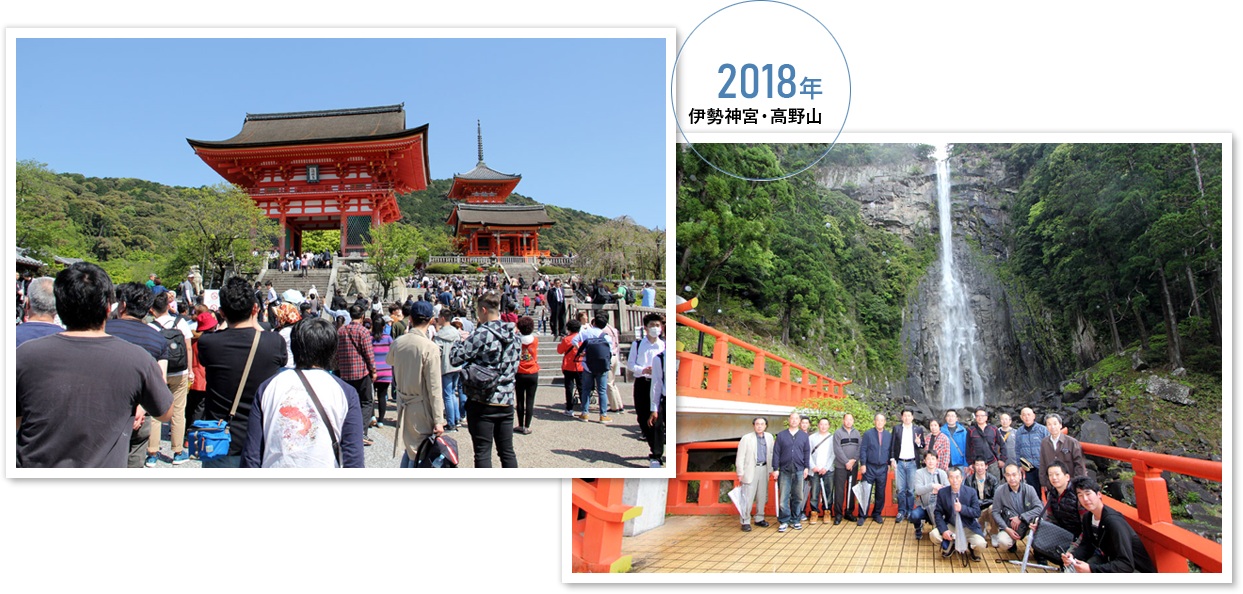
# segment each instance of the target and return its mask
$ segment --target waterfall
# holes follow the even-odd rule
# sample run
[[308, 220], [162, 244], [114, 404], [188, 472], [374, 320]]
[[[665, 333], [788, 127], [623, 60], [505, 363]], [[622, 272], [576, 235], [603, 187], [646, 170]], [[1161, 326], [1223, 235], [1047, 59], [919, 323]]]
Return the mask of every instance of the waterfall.
[[[984, 405], [984, 385], [979, 373], [977, 349], [977, 329], [967, 296], [955, 265], [952, 245], [951, 186], [948, 154], [937, 153], [937, 185], [940, 240], [941, 298], [940, 303], [943, 315], [942, 331], [938, 341], [941, 396], [940, 405], [941, 410], [958, 409], [968, 406]], [[969, 383], [963, 375], [969, 372]]]

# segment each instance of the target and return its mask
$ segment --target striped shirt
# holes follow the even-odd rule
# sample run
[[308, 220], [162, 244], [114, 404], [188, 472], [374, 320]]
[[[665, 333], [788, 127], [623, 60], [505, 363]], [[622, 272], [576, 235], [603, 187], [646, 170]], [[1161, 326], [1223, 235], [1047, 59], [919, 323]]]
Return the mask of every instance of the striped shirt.
[[376, 382], [392, 383], [392, 366], [386, 361], [389, 350], [394, 339], [388, 335], [384, 335], [378, 340], [373, 340], [372, 347], [376, 363], [377, 377]]
[[146, 324], [138, 321], [123, 319], [111, 319], [106, 321], [105, 332], [110, 335], [115, 336], [142, 348], [157, 360], [168, 360], [167, 342], [160, 333]]

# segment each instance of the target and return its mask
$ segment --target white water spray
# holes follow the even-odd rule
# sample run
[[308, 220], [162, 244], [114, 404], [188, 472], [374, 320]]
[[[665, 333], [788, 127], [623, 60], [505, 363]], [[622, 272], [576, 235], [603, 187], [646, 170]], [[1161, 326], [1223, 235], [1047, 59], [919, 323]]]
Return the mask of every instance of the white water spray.
[[[941, 410], [984, 405], [984, 387], [979, 372], [975, 321], [970, 309], [968, 299], [954, 264], [950, 191], [951, 187], [948, 154], [942, 155], [939, 150], [937, 158], [937, 183], [940, 237], [941, 241], [941, 305], [944, 316], [941, 335], [938, 342], [941, 388]], [[970, 373], [970, 383], [965, 381], [965, 371]]]

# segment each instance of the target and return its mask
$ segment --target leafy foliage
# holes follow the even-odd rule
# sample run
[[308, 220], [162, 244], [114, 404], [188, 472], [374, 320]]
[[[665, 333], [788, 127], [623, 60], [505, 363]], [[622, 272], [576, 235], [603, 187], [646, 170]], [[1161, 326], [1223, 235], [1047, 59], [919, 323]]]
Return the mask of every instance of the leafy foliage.
[[413, 268], [410, 262], [411, 257], [425, 261], [427, 256], [427, 247], [420, 247], [423, 242], [419, 230], [412, 226], [394, 222], [378, 226], [372, 230], [370, 242], [366, 244], [367, 262], [383, 290], [381, 297], [387, 297], [393, 285], [398, 278], [411, 274]]
[[630, 273], [640, 278], [651, 279], [664, 279], [666, 244], [665, 233], [660, 230], [649, 230], [638, 225], [627, 215], [598, 224], [586, 236], [577, 251], [579, 255], [578, 270], [587, 278], [617, 278], [623, 273]]
[[183, 231], [174, 238], [177, 251], [186, 261], [201, 261], [207, 286], [214, 286], [223, 281], [228, 267], [236, 270], [257, 269], [262, 256], [254, 255], [254, 251], [273, 244], [279, 232], [278, 224], [266, 216], [245, 191], [236, 186], [224, 183], [213, 186], [183, 190], [183, 195], [190, 206], [177, 217]]
[[[684, 150], [679, 157], [678, 253], [681, 258], [679, 284], [688, 279], [701, 286], [701, 310], [722, 326], [779, 337], [781, 344], [815, 352], [821, 362], [812, 368], [831, 366], [861, 374], [868, 371], [895, 376], [902, 368], [899, 335], [906, 297], [936, 253], [930, 236], [916, 236], [913, 248], [888, 232], [865, 224], [858, 203], [844, 194], [818, 186], [812, 170], [777, 182], [745, 182], [718, 172]], [[750, 177], [776, 177], [800, 169], [823, 152], [823, 145], [720, 145], [696, 146], [720, 162], [749, 166]], [[823, 160], [831, 164], [866, 164], [869, 157], [890, 163], [924, 159], [932, 148], [926, 145], [838, 145]]]
[[[1150, 344], [1149, 329], [1165, 327], [1166, 358], [1174, 364], [1186, 355], [1200, 370], [1220, 373], [1222, 220], [1222, 154], [1220, 145], [1161, 144], [1064, 144], [1060, 145], [1014, 145], [999, 151], [1007, 163], [1017, 161], [1028, 173], [1013, 203], [1013, 270], [1047, 302], [1065, 313], [1061, 329], [1068, 334], [1078, 316], [1108, 333], [1110, 351], [1119, 352], [1134, 339]], [[1180, 345], [1183, 333], [1191, 340]]]

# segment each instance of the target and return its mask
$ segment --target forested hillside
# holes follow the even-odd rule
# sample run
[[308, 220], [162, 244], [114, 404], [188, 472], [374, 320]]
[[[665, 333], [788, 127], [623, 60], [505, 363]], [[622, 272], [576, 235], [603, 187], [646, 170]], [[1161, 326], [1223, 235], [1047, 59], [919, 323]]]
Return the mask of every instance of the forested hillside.
[[1081, 369], [1112, 353], [1121, 353], [1128, 345], [1140, 344], [1152, 363], [1170, 363], [1170, 368], [1185, 367], [1221, 376], [1222, 156], [1220, 144], [1175, 144], [1070, 144], [962, 145], [958, 151], [980, 150], [1004, 162], [1009, 173], [1023, 180], [1013, 201], [1011, 228], [1006, 236], [1013, 257], [1002, 265], [1054, 311], [1062, 314], [1056, 325], [1067, 338], [1090, 329], [1095, 335], [1096, 353], [1077, 353]]
[[[933, 237], [924, 230], [909, 245], [898, 236], [866, 224], [858, 202], [841, 192], [818, 186], [811, 171], [775, 182], [751, 182], [723, 174], [702, 161], [695, 153], [683, 149], [678, 155], [677, 253], [680, 285], [690, 285], [705, 303], [704, 311], [723, 310], [717, 318], [724, 327], [743, 326], [748, 334], [766, 335], [817, 358], [822, 366], [841, 370], [847, 375], [869, 371], [895, 378], [901, 370], [902, 309], [911, 289], [935, 255]], [[823, 145], [747, 145], [701, 144], [695, 146], [712, 163], [745, 177], [773, 178], [798, 170], [825, 151]], [[926, 145], [839, 145], [819, 164], [859, 165], [909, 159], [926, 160], [931, 148]], [[923, 176], [923, 170], [909, 172], [913, 176]]]
[[[194, 207], [207, 188], [188, 188], [129, 178], [95, 178], [73, 173], [56, 173], [46, 165], [30, 160], [17, 163], [16, 245], [30, 250], [31, 256], [50, 263], [52, 255], [81, 258], [101, 264], [119, 282], [144, 279], [152, 271], [167, 279], [179, 278], [196, 260], [187, 254], [178, 254], [178, 239], [193, 229], [201, 216]], [[424, 233], [446, 235], [453, 231], [445, 224], [452, 206], [445, 198], [452, 180], [433, 180], [428, 190], [397, 196], [402, 215], [401, 222], [418, 226]], [[577, 252], [588, 232], [608, 219], [577, 210], [548, 205], [548, 213], [557, 224], [541, 235], [541, 247], [557, 253]], [[510, 204], [537, 204], [533, 199], [513, 193]]]

